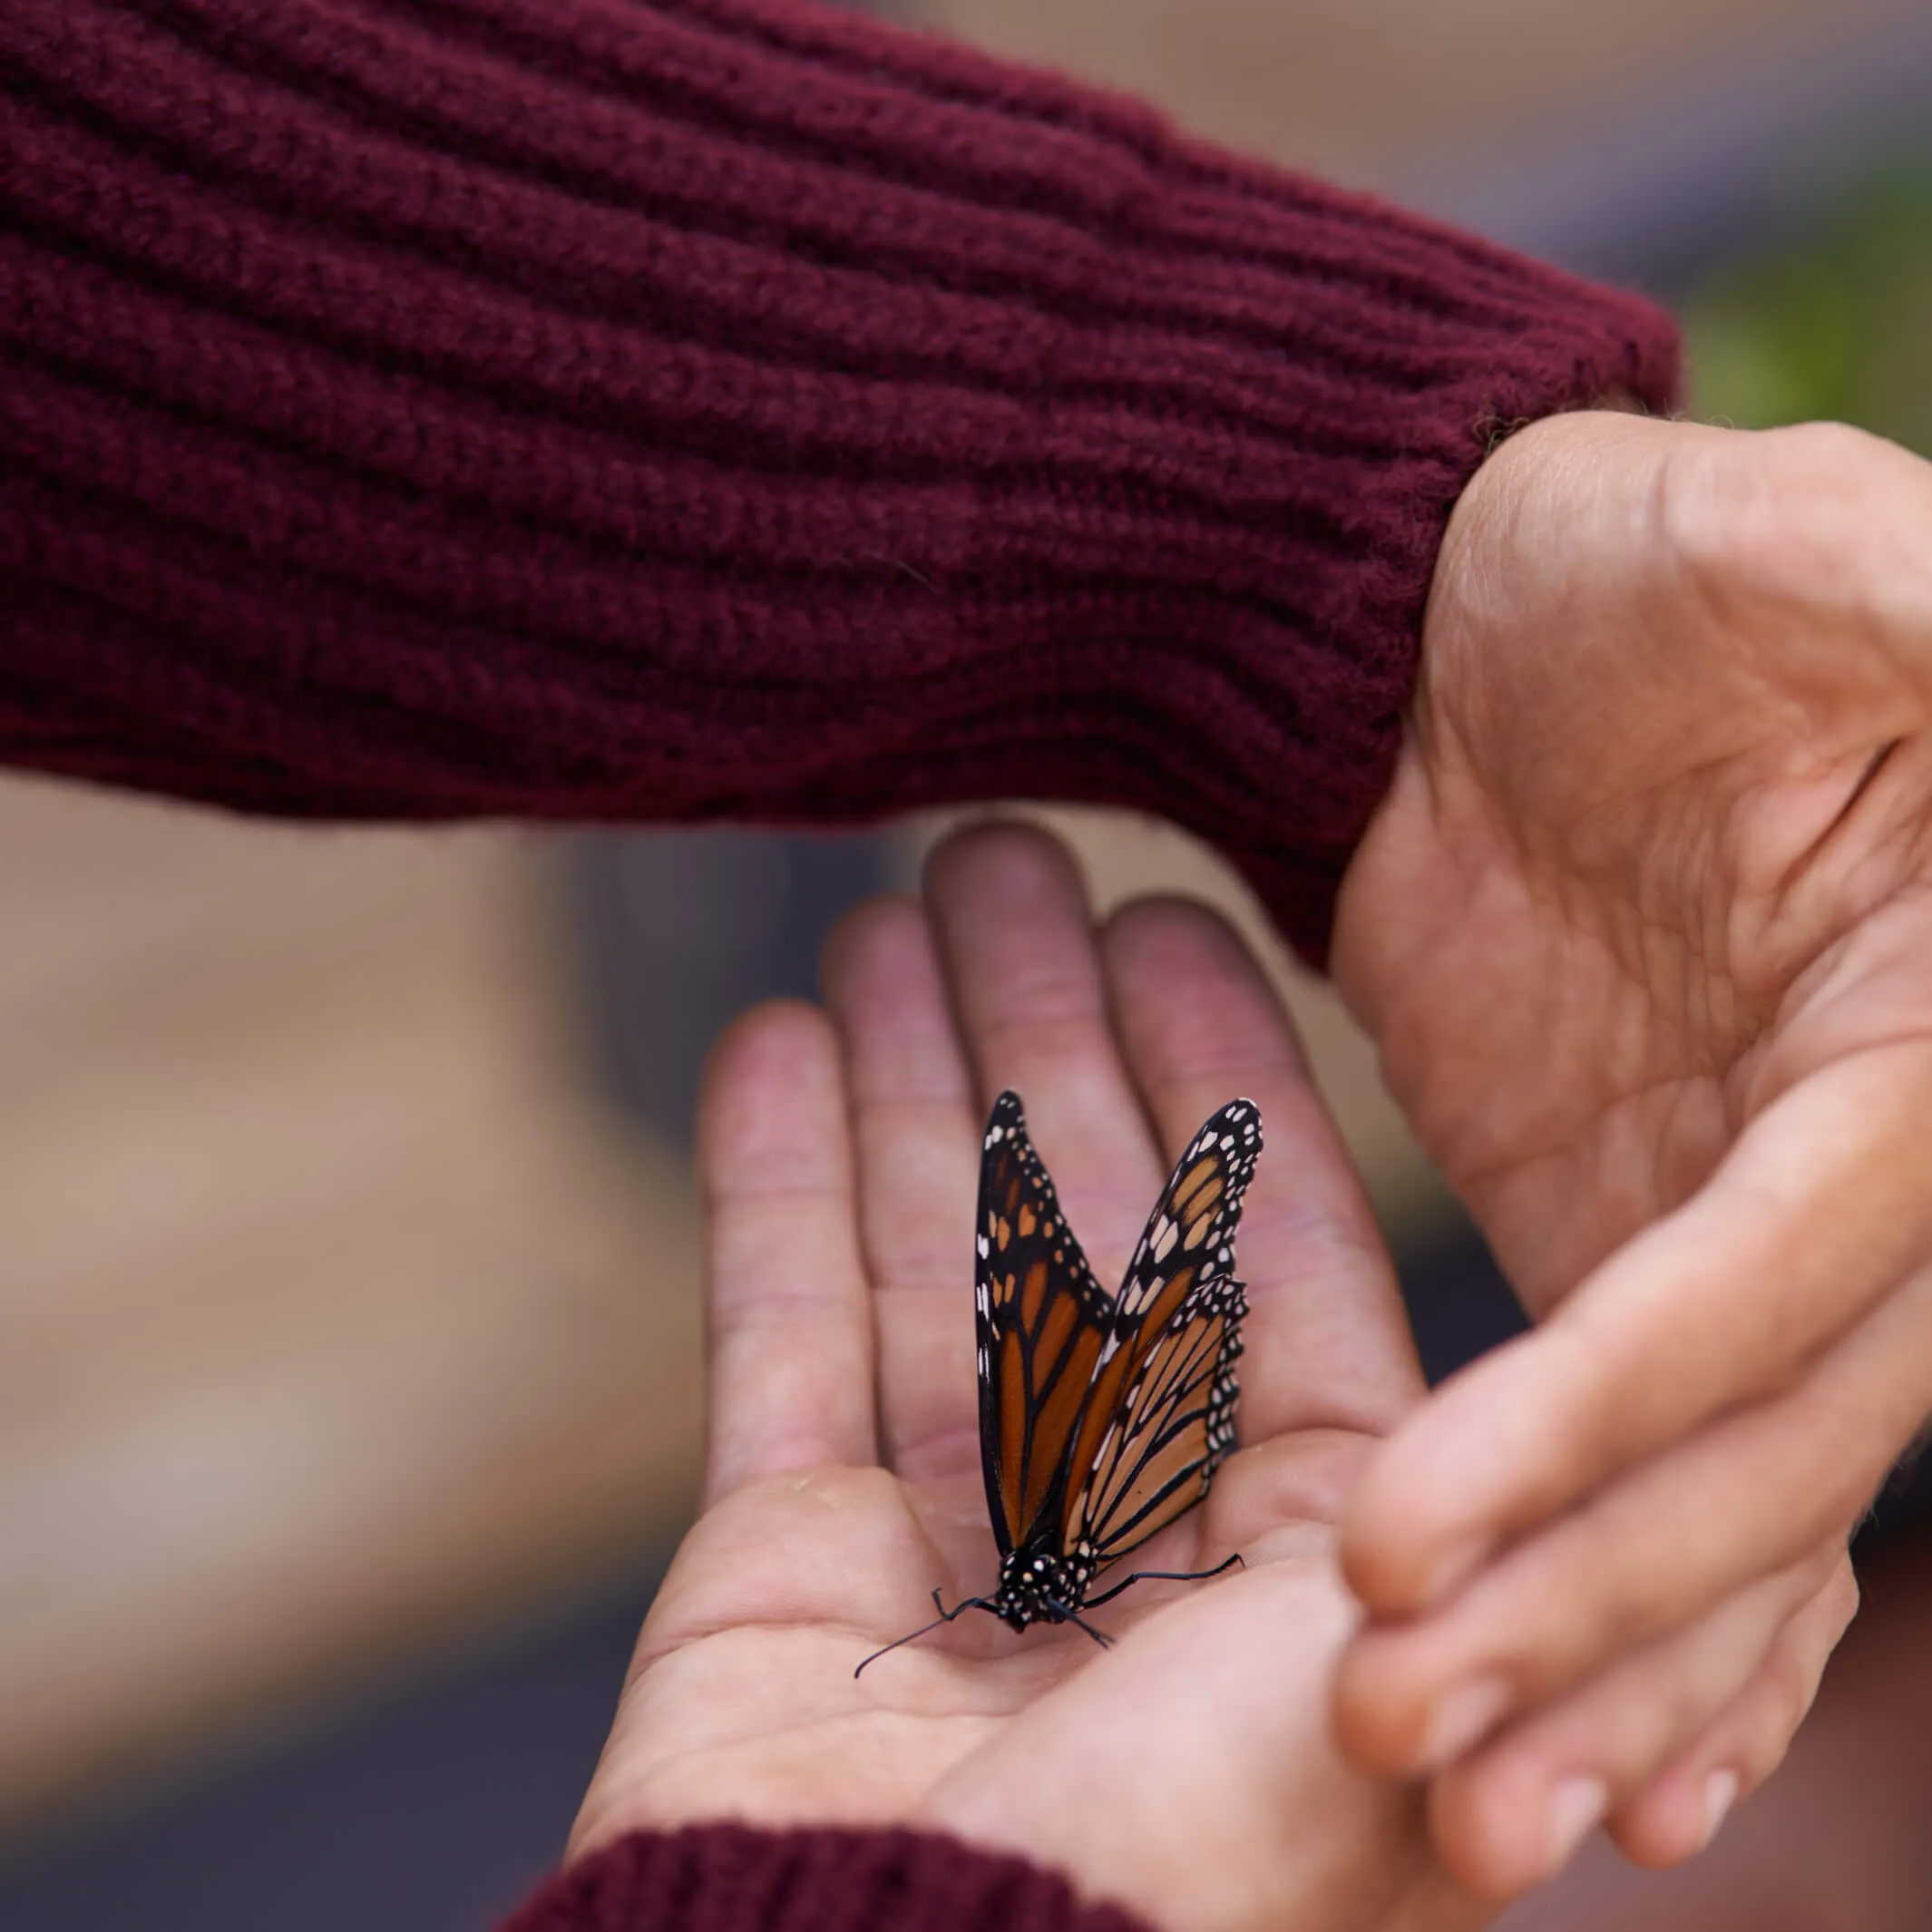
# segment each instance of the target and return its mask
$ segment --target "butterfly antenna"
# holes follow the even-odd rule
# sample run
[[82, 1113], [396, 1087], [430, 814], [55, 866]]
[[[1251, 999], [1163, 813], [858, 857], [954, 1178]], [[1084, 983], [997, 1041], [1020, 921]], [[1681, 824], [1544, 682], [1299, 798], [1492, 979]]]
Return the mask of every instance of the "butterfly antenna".
[[1236, 1566], [1245, 1566], [1243, 1556], [1237, 1552], [1221, 1564], [1206, 1570], [1186, 1573], [1159, 1572], [1136, 1572], [1098, 1595], [1088, 1599], [1086, 1608], [1095, 1608], [1109, 1602], [1136, 1583], [1151, 1580], [1198, 1581], [1214, 1577]]
[[949, 1611], [944, 1608], [940, 1589], [936, 1586], [932, 1594], [938, 1615], [932, 1620], [870, 1654], [854, 1668], [854, 1681], [869, 1664], [888, 1653], [912, 1642], [943, 1625], [949, 1625], [968, 1610], [973, 1608], [991, 1609], [989, 1599], [979, 1597], [964, 1599]]

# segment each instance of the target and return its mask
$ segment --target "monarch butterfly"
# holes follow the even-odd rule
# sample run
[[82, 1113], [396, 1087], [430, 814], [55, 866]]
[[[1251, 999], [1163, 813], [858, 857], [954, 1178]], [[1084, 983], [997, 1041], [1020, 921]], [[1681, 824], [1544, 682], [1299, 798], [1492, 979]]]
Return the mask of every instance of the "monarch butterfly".
[[996, 1592], [946, 1608], [934, 1590], [938, 1618], [864, 1660], [858, 1668], [971, 1608], [984, 1609], [1020, 1632], [1035, 1622], [1072, 1622], [1104, 1645], [1107, 1640], [1080, 1616], [1146, 1576], [1189, 1580], [1230, 1567], [1195, 1573], [1141, 1572], [1088, 1599], [1094, 1576], [1199, 1502], [1234, 1440], [1235, 1375], [1245, 1294], [1233, 1271], [1234, 1231], [1262, 1146], [1260, 1111], [1244, 1098], [1222, 1107], [1194, 1137], [1154, 1208], [1117, 1299], [1102, 1291], [1061, 1210], [1050, 1178], [1028, 1136], [1020, 1098], [1009, 1089], [995, 1103], [983, 1137], [976, 1232], [975, 1306], [982, 1473], [1001, 1566]]

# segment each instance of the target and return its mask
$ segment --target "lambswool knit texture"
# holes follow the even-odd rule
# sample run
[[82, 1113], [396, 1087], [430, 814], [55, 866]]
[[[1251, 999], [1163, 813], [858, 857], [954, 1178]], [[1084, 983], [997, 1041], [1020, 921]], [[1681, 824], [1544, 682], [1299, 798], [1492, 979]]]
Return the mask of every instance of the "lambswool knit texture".
[[678, 1932], [1146, 1932], [1137, 1919], [1111, 1907], [1078, 1903], [1067, 1882], [1015, 1859], [977, 1851], [950, 1839], [900, 1830], [870, 1832], [828, 1830], [766, 1833], [730, 1824], [625, 1839], [553, 1878], [502, 1932], [640, 1932], [675, 1927]]
[[313, 815], [850, 821], [935, 802], [1021, 796], [1121, 804], [1165, 815], [1221, 845], [1310, 958], [1323, 954], [1338, 878], [1392, 769], [1432, 566], [1450, 507], [1500, 427], [1620, 392], [1665, 408], [1678, 380], [1675, 331], [1659, 312], [1376, 205], [1197, 146], [1139, 107], [928, 40], [781, 0], [5, 0], [0, 19], [0, 758], [259, 811]]

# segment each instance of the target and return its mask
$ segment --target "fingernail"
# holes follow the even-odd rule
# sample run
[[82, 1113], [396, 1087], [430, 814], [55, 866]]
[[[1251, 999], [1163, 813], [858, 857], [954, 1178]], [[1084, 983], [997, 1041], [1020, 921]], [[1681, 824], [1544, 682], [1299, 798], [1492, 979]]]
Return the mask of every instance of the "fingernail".
[[1607, 1790], [1604, 1781], [1592, 1776], [1569, 1779], [1558, 1784], [1552, 1794], [1547, 1813], [1544, 1872], [1547, 1878], [1558, 1873], [1603, 1818], [1607, 1808]]
[[1437, 1771], [1461, 1755], [1489, 1732], [1509, 1709], [1514, 1699], [1508, 1683], [1499, 1676], [1481, 1677], [1448, 1693], [1437, 1707], [1424, 1736], [1422, 1771]]
[[1709, 1844], [1720, 1830], [1737, 1799], [1740, 1789], [1740, 1778], [1734, 1771], [1722, 1770], [1710, 1773], [1705, 1781], [1706, 1828], [1705, 1843]]

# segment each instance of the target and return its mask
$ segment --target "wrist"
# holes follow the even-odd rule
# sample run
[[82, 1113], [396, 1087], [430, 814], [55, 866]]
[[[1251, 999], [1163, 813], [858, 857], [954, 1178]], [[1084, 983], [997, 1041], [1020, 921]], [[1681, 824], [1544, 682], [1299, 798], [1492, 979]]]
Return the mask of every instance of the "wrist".
[[1544, 417], [1498, 443], [1453, 507], [1435, 562], [1422, 622], [1417, 675], [1394, 774], [1345, 870], [1337, 900], [1331, 967], [1339, 993], [1357, 1019], [1382, 1046], [1395, 990], [1428, 965], [1479, 893], [1499, 843], [1535, 830], [1512, 817], [1508, 746], [1547, 734], [1574, 690], [1573, 647], [1594, 623], [1626, 606], [1661, 551], [1652, 528], [1662, 455], [1683, 435], [1716, 434], [1656, 420], [1614, 396], [1599, 407]]

